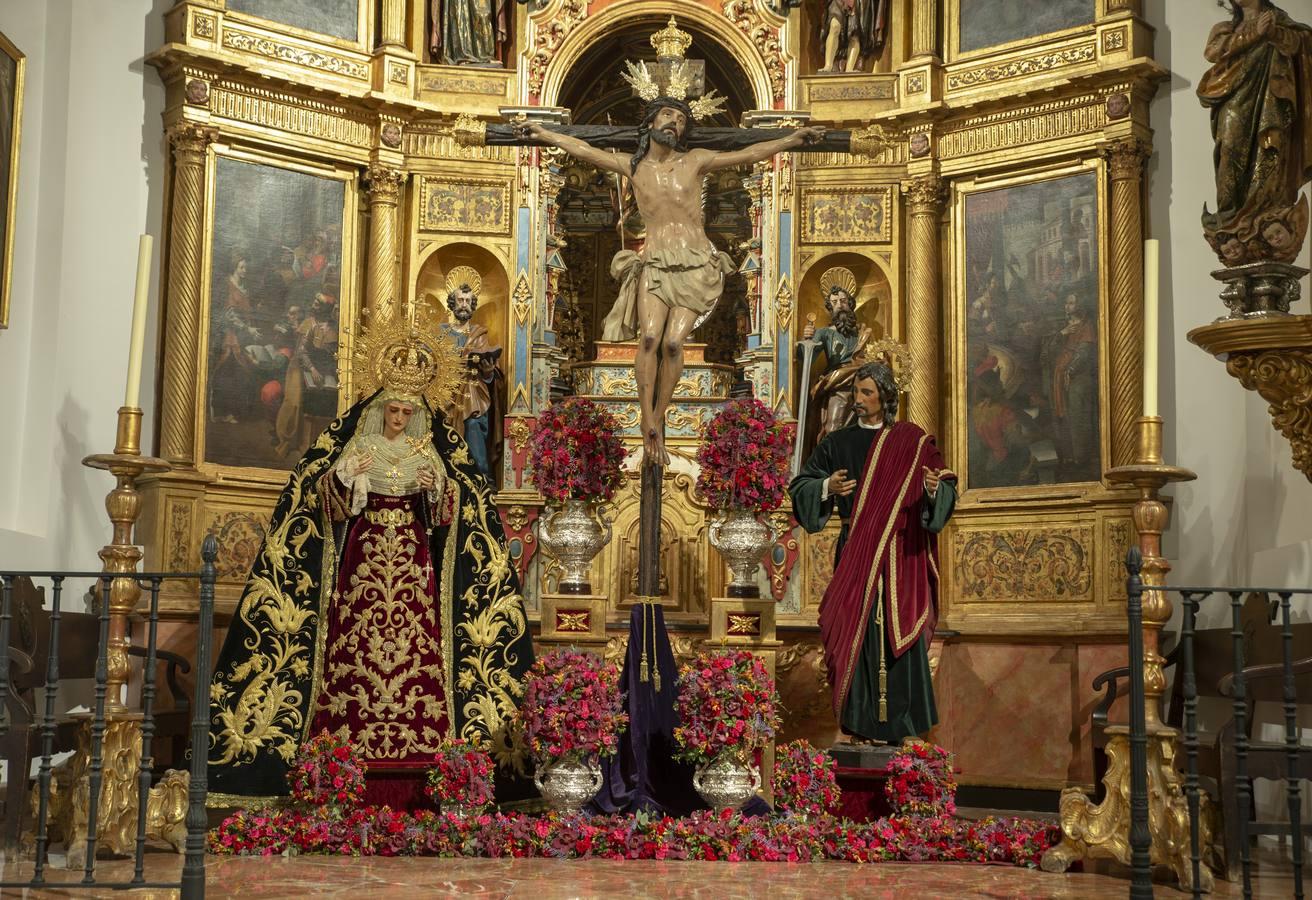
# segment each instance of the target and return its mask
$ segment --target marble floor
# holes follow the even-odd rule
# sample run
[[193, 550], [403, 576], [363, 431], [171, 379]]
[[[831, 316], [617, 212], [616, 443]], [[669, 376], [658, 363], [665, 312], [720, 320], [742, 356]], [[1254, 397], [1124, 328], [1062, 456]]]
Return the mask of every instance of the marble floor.
[[[838, 862], [797, 865], [767, 863], [566, 861], [409, 858], [356, 858], [311, 856], [290, 858], [212, 857], [207, 858], [207, 897], [279, 898], [360, 897], [370, 900], [464, 895], [541, 900], [588, 897], [623, 898], [803, 898], [807, 897], [1066, 898], [1073, 900], [1124, 899], [1129, 883], [1120, 873], [1050, 875], [1039, 871], [997, 866], [887, 863], [862, 866]], [[105, 889], [62, 889], [53, 883], [42, 889], [4, 889], [3, 897], [52, 897], [125, 896], [136, 898], [177, 897], [177, 891], [147, 889], [126, 894]], [[1255, 879], [1255, 898], [1293, 897], [1291, 869], [1273, 867], [1268, 856]], [[181, 865], [180, 857], [160, 852], [148, 854], [146, 879], [177, 878]], [[131, 879], [131, 862], [104, 861], [97, 865], [97, 880]], [[1219, 881], [1213, 898], [1240, 897], [1240, 885]], [[4, 880], [30, 876], [30, 866], [4, 866]], [[81, 872], [49, 871], [48, 882], [81, 880]], [[1189, 896], [1163, 884], [1156, 895], [1168, 898]]]

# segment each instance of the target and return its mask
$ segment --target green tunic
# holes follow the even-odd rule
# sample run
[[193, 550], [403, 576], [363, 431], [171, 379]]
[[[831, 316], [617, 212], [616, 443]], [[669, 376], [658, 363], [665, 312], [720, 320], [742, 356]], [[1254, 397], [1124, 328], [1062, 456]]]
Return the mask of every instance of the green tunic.
[[[862, 650], [844, 706], [841, 725], [846, 733], [895, 744], [904, 738], [925, 733], [938, 722], [930, 676], [927, 633], [900, 657], [892, 658], [887, 668], [887, 721], [880, 723], [878, 679], [880, 655], [888, 651], [887, 634], [882, 646], [876, 617], [872, 612]], [[848, 476], [859, 483], [871, 446], [881, 431], [853, 424], [829, 434], [819, 443], [789, 487], [795, 519], [810, 533], [820, 532], [835, 511], [843, 522], [835, 552], [835, 568], [848, 538], [849, 522], [856, 491], [845, 497], [822, 497], [825, 482], [835, 471], [846, 468]], [[919, 522], [908, 525], [940, 533], [952, 513], [957, 495], [954, 481], [942, 481], [932, 501], [926, 500]], [[878, 595], [883, 603], [884, 586], [881, 582]]]

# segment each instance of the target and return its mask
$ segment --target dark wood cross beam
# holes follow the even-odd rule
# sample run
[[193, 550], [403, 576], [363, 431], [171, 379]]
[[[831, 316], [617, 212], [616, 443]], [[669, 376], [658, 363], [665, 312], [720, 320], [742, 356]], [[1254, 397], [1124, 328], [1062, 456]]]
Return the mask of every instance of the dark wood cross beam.
[[[730, 151], [769, 141], [787, 137], [793, 133], [794, 128], [739, 128], [694, 126], [688, 140], [688, 147]], [[565, 125], [542, 123], [544, 129], [580, 139], [597, 148], [631, 153], [637, 150], [638, 130], [637, 126]], [[887, 145], [888, 139], [881, 131], [877, 136], [864, 131], [830, 130], [823, 140], [801, 146], [790, 152], [848, 152], [873, 155]], [[486, 146], [547, 146], [541, 142], [520, 136], [513, 124], [488, 123], [483, 136]]]

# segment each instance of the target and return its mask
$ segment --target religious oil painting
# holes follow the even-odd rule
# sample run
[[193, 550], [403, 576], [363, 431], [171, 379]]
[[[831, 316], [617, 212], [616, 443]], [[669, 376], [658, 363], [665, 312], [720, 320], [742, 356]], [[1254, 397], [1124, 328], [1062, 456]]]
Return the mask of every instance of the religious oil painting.
[[967, 53], [1024, 39], [1037, 37], [1092, 23], [1095, 15], [1095, 0], [964, 0], [959, 0], [959, 52]]
[[339, 179], [221, 156], [217, 159], [211, 265], [206, 392], [206, 461], [219, 465], [289, 469], [337, 413], [339, 392], [337, 355], [341, 316], [345, 183]]
[[1091, 172], [965, 195], [964, 263], [969, 487], [990, 488], [1093, 481], [1101, 476], [1099, 365], [1100, 348], [1096, 176]]
[[226, 9], [261, 17], [269, 21], [316, 33], [354, 42], [361, 39], [359, 32], [359, 0], [227, 0]]
[[4, 35], [0, 33], [0, 328], [8, 327], [11, 286], [12, 251], [14, 239], [16, 199], [24, 67], [25, 57]]

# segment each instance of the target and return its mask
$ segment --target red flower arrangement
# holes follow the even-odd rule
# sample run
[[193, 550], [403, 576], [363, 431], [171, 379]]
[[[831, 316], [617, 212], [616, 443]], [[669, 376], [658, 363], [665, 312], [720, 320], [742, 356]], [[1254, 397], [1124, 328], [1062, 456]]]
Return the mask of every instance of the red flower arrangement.
[[742, 508], [763, 512], [774, 510], [781, 505], [787, 491], [795, 425], [780, 423], [770, 408], [754, 398], [730, 401], [704, 428], [696, 459], [701, 468], [696, 485], [712, 507], [718, 509]]
[[549, 407], [541, 413], [531, 434], [528, 461], [534, 483], [547, 501], [559, 503], [569, 500], [609, 500], [623, 481], [622, 465], [627, 453], [619, 437], [619, 423], [610, 411], [588, 399], [570, 397]]
[[475, 745], [462, 739], [446, 739], [439, 746], [435, 756], [434, 767], [427, 772], [426, 795], [438, 802], [443, 812], [453, 809], [483, 811], [493, 800], [492, 778], [495, 768], [488, 753]]
[[674, 729], [674, 738], [680, 749], [675, 754], [677, 758], [698, 764], [708, 763], [723, 752], [745, 754], [762, 746], [773, 739], [778, 722], [775, 700], [775, 684], [762, 660], [745, 650], [734, 652], [704, 652], [680, 670], [676, 711], [680, 724]]
[[359, 806], [363, 802], [367, 766], [355, 754], [352, 747], [324, 729], [300, 747], [294, 760], [288, 779], [292, 798], [299, 803], [322, 809], [329, 818], [338, 818]]
[[623, 710], [623, 695], [619, 688], [620, 673], [616, 667], [594, 654], [568, 650], [556, 650], [539, 657], [528, 672], [521, 719], [528, 744], [535, 757], [541, 760], [551, 760], [570, 755], [610, 757], [617, 752], [619, 735], [627, 726], [628, 716]]
[[955, 794], [957, 786], [953, 773], [951, 754], [943, 748], [921, 741], [908, 741], [901, 746], [891, 759], [887, 768], [888, 774], [885, 791], [895, 815], [918, 816], [952, 816], [955, 812]]
[[838, 808], [841, 793], [836, 781], [836, 764], [827, 751], [817, 749], [804, 740], [797, 740], [776, 748], [773, 782], [774, 801], [777, 808], [790, 815], [804, 819], [834, 814]]

